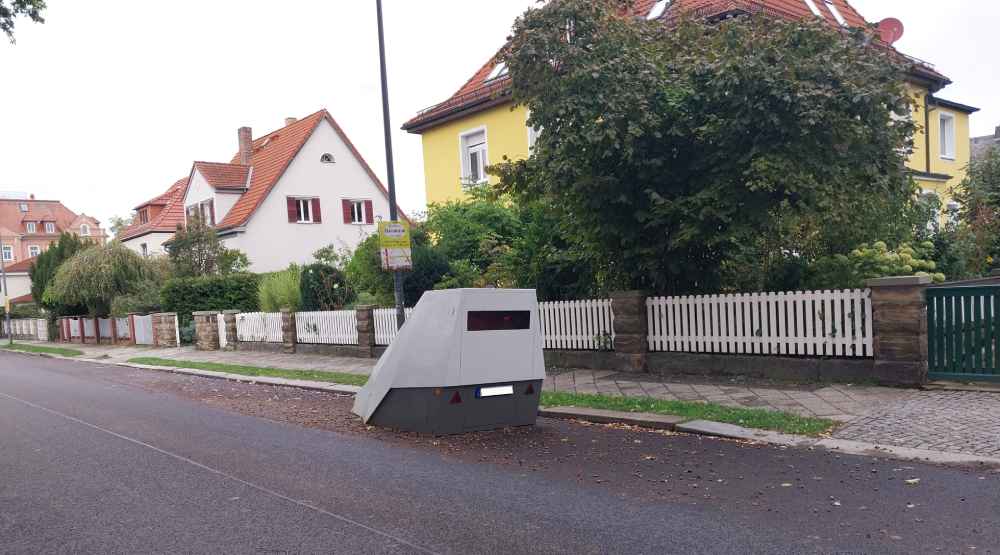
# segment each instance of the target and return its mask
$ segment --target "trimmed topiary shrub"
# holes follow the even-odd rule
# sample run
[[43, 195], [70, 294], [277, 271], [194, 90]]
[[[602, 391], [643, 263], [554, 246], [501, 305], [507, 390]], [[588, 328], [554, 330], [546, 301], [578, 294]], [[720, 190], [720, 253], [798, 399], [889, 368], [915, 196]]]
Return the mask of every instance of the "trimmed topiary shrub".
[[300, 310], [307, 311], [321, 311], [340, 310], [354, 301], [356, 297], [354, 290], [350, 287], [343, 272], [328, 264], [315, 263], [304, 267], [300, 278], [301, 304]]
[[243, 312], [254, 312], [259, 310], [258, 293], [260, 278], [256, 274], [241, 273], [221, 276], [208, 276], [189, 278], [177, 278], [168, 280], [160, 292], [162, 309], [169, 312], [177, 312], [182, 327], [192, 321], [192, 312], [206, 310], [239, 310]]

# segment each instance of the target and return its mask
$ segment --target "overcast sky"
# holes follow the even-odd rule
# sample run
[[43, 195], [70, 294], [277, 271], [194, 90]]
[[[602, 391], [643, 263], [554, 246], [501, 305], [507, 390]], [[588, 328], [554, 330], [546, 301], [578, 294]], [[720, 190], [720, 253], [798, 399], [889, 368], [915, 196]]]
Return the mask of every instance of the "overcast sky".
[[[0, 190], [31, 192], [42, 198], [63, 200], [71, 209], [106, 220], [113, 215], [127, 215], [134, 206], [164, 191], [175, 180], [188, 174], [193, 160], [228, 161], [237, 148], [236, 128], [251, 125], [255, 137], [282, 126], [284, 116], [300, 117], [326, 107], [380, 176], [385, 176], [374, 0], [285, 0], [281, 2], [234, 0], [150, 2], [49, 0], [44, 26], [18, 20], [16, 46], [0, 39]], [[420, 137], [399, 131], [401, 124], [419, 110], [447, 98], [501, 46], [516, 15], [535, 2], [531, 0], [384, 0], [395, 163], [400, 204], [407, 212], [421, 211], [425, 203]], [[1000, 81], [995, 46], [1000, 3], [993, 0], [949, 0], [947, 11], [935, 0], [852, 0], [852, 4], [871, 22], [893, 15], [905, 22], [906, 34], [897, 46], [906, 53], [930, 61], [955, 82], [938, 95], [983, 109], [972, 118], [974, 135], [990, 134], [1000, 122]]]

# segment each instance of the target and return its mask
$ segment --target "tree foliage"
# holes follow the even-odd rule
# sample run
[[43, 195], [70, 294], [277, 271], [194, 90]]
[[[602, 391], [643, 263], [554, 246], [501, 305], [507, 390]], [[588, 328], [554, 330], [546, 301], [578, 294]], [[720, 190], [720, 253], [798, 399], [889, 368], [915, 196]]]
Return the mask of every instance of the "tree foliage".
[[967, 176], [954, 192], [955, 198], [960, 203], [959, 221], [952, 233], [955, 239], [965, 247], [962, 263], [969, 273], [979, 275], [985, 274], [1000, 256], [1000, 148], [992, 147], [973, 160], [968, 169]]
[[[511, 71], [513, 100], [530, 108], [530, 125], [542, 129], [530, 159], [503, 163], [490, 169], [500, 177], [500, 189], [522, 199], [539, 201], [557, 212], [565, 233], [594, 266], [594, 272], [607, 284], [669, 293], [718, 290], [722, 284], [724, 262], [767, 234], [789, 229], [787, 243], [769, 247], [769, 251], [797, 251], [816, 242], [813, 230], [819, 226], [843, 253], [879, 232], [883, 238], [891, 229], [870, 229], [897, 221], [899, 206], [910, 202], [913, 189], [902, 170], [914, 125], [906, 116], [912, 109], [902, 81], [902, 67], [887, 53], [868, 47], [866, 31], [837, 32], [816, 21], [788, 22], [759, 15], [712, 24], [691, 20], [670, 27], [622, 16], [618, 0], [554, 0], [519, 17], [503, 57]], [[820, 245], [821, 254], [836, 252], [833, 245]]]
[[[378, 305], [390, 306], [394, 304], [394, 295], [392, 274], [382, 269], [377, 235], [371, 235], [360, 243], [345, 266], [345, 272], [349, 282], [358, 293], [367, 293], [373, 296]], [[412, 224], [411, 229], [411, 242], [413, 269], [404, 273], [404, 298], [406, 306], [413, 306], [424, 292], [433, 288], [449, 270], [449, 262], [441, 253], [435, 250], [425, 229], [420, 224]]]
[[355, 301], [356, 295], [342, 271], [331, 265], [317, 262], [306, 266], [302, 269], [300, 282], [301, 304], [301, 310], [308, 311], [322, 311], [339, 310]]
[[193, 277], [244, 272], [249, 268], [249, 262], [245, 254], [238, 250], [226, 248], [219, 238], [216, 229], [208, 225], [200, 218], [191, 218], [185, 227], [178, 229], [168, 245], [169, 257], [173, 264], [173, 272], [176, 277]]
[[283, 309], [288, 309], [294, 312], [298, 311], [301, 305], [301, 295], [300, 288], [302, 268], [294, 264], [284, 270], [268, 274], [262, 277], [258, 292], [258, 302], [261, 310], [265, 312], [277, 312]]
[[166, 282], [160, 291], [162, 308], [167, 311], [176, 312], [183, 324], [191, 320], [193, 312], [207, 310], [238, 310], [242, 312], [255, 312], [259, 310], [258, 296], [260, 275], [246, 273], [238, 273], [222, 276], [206, 276], [191, 278], [174, 278]]
[[45, 0], [0, 0], [0, 31], [6, 34], [11, 43], [15, 43], [14, 31], [15, 19], [20, 16], [27, 17], [32, 21], [38, 23], [45, 23], [42, 13], [46, 7]]
[[95, 316], [105, 316], [110, 314], [112, 302], [118, 297], [136, 293], [145, 284], [156, 277], [156, 271], [149, 261], [116, 241], [104, 245], [91, 246], [77, 253], [61, 265], [57, 271], [55, 277], [45, 290], [42, 301], [48, 305], [65, 306], [81, 305], [86, 307], [89, 314]]
[[66, 261], [82, 250], [93, 245], [90, 241], [80, 239], [77, 235], [65, 232], [60, 235], [59, 239], [50, 245], [48, 249], [39, 255], [29, 270], [29, 276], [31, 280], [31, 293], [36, 302], [55, 316], [82, 314], [86, 307], [78, 305], [63, 305], [58, 303], [45, 301], [45, 291], [52, 282], [60, 266]]

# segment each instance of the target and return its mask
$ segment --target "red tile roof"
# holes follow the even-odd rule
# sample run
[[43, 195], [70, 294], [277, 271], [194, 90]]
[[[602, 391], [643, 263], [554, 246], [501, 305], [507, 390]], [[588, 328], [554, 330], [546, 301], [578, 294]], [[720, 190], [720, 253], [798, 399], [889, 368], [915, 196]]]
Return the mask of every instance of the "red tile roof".
[[162, 205], [163, 207], [158, 215], [144, 224], [139, 223], [138, 216], [133, 219], [133, 223], [119, 235], [119, 239], [123, 241], [154, 232], [174, 232], [178, 224], [182, 224], [184, 220], [183, 200], [188, 188], [188, 177], [176, 181], [166, 192], [138, 206], [136, 211], [152, 205]]
[[246, 187], [250, 171], [250, 166], [235, 164], [204, 162], [195, 162], [194, 166], [212, 187], [224, 189], [241, 189]]
[[[24, 233], [24, 221], [46, 221], [55, 222], [57, 233], [70, 228], [78, 215], [64, 206], [58, 201], [23, 199], [0, 199], [0, 227], [20, 233]], [[21, 212], [21, 204], [27, 204], [28, 212]], [[45, 230], [40, 226], [38, 234]]]
[[5, 266], [5, 271], [8, 273], [27, 273], [30, 268], [34, 263], [38, 257], [31, 257], [9, 265]]
[[11, 305], [24, 304], [29, 304], [35, 302], [31, 293], [24, 295], [11, 299]]
[[[449, 99], [422, 111], [403, 125], [404, 130], [419, 133], [439, 122], [447, 121], [468, 112], [503, 103], [510, 94], [510, 76], [505, 76], [490, 80], [486, 80], [496, 64], [496, 55], [483, 66]], [[659, 19], [668, 22], [688, 15], [709, 18], [731, 13], [766, 13], [772, 16], [793, 20], [812, 17], [813, 13], [804, 0], [673, 0]], [[867, 26], [868, 22], [845, 0], [832, 0], [847, 25], [853, 27]], [[913, 60], [914, 64], [913, 73], [919, 77], [944, 84], [951, 83], [948, 79], [924, 62]], [[635, 17], [646, 17], [658, 0], [635, 0], [631, 15]], [[825, 21], [835, 28], [840, 29], [840, 24], [824, 0], [814, 0]]]

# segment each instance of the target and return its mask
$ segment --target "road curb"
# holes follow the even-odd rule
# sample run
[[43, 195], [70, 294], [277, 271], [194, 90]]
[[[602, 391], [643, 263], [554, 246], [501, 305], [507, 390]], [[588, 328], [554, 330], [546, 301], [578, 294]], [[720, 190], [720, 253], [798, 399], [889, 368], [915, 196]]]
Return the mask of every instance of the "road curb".
[[[574, 420], [603, 424], [625, 424], [645, 428], [789, 447], [827, 450], [831, 452], [853, 455], [881, 457], [938, 464], [1000, 468], [1000, 458], [910, 448], [830, 438], [816, 438], [748, 428], [730, 424], [701, 420], [685, 421], [682, 417], [649, 413], [636, 413], [579, 407], [541, 407], [538, 412], [540, 417]], [[269, 377], [254, 377], [220, 372], [122, 362], [103, 362], [99, 360], [51, 354], [9, 350], [13, 353], [56, 359], [158, 371], [254, 384], [262, 384], [342, 394], [355, 395], [361, 388], [357, 386]]]

